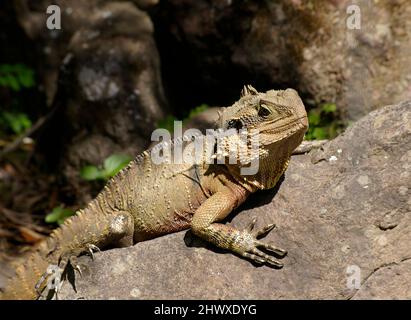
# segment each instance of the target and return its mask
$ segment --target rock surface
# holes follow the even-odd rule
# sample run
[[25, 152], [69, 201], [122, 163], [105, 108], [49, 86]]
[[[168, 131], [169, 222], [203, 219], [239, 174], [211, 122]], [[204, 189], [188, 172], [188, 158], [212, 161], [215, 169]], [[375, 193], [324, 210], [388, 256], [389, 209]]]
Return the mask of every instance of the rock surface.
[[77, 294], [67, 282], [59, 298], [65, 299], [83, 298], [88, 299], [297, 299], [303, 298], [314, 299], [411, 298], [411, 200], [410, 196], [411, 176], [411, 101], [398, 105], [381, 108], [357, 122], [344, 133], [320, 149], [301, 156], [294, 156], [279, 188], [254, 194], [229, 222], [241, 229], [254, 217], [258, 217], [258, 227], [273, 222], [277, 223], [277, 228], [268, 235], [266, 240], [288, 250], [288, 255], [283, 259], [284, 268], [279, 270], [255, 266], [247, 261], [213, 248], [185, 232], [177, 233], [141, 243], [129, 248], [110, 250], [97, 254], [94, 263], [87, 256], [80, 259], [85, 265], [82, 278], [76, 278]]
[[179, 93], [182, 87], [205, 100], [196, 103], [208, 102], [213, 98], [222, 102], [221, 95], [233, 100], [244, 83], [250, 83], [261, 89], [293, 87], [303, 94], [305, 101], [317, 105], [323, 103], [336, 103], [343, 118], [347, 120], [356, 120], [378, 107], [391, 103], [396, 103], [411, 98], [411, 7], [407, 0], [384, 1], [350, 0], [319, 1], [305, 0], [283, 0], [275, 1], [167, 0], [160, 2], [160, 9], [153, 19], [159, 35], [157, 43], [163, 58], [163, 68], [171, 92]]

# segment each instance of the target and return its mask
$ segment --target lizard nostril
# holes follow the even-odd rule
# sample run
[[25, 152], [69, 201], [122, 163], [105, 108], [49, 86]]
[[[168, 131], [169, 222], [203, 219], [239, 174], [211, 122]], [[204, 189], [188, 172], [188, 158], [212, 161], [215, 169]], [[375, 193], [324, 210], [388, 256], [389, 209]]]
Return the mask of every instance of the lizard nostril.
[[242, 120], [233, 119], [228, 122], [228, 129], [234, 128], [234, 129], [238, 130], [242, 129], [243, 125], [241, 121]]

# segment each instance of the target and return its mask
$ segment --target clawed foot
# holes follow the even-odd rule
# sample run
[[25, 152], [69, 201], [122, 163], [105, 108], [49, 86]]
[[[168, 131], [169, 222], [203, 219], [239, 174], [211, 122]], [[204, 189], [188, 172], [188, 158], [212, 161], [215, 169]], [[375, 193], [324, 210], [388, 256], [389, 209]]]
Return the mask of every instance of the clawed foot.
[[[58, 298], [58, 294], [64, 282], [67, 278], [67, 267], [70, 265], [73, 269], [73, 270], [78, 272], [81, 277], [82, 275], [82, 271], [77, 259], [76, 255], [68, 254], [60, 258], [58, 265], [52, 264], [49, 265], [35, 286], [35, 289], [38, 294], [39, 299], [42, 295], [42, 293], [46, 288], [48, 292], [52, 292], [56, 299]], [[92, 244], [87, 244], [85, 250], [94, 260], [94, 252], [99, 252], [100, 250], [96, 245]]]
[[240, 238], [238, 242], [237, 241], [238, 246], [235, 251], [244, 257], [258, 263], [262, 264], [266, 263], [273, 267], [280, 268], [284, 265], [278, 261], [262, 251], [257, 248], [262, 248], [268, 251], [272, 252], [276, 255], [280, 257], [284, 257], [287, 253], [285, 250], [263, 242], [258, 239], [263, 237], [267, 235], [271, 230], [275, 228], [275, 224], [270, 224], [263, 228], [257, 231], [253, 231], [257, 219], [254, 219], [245, 230], [240, 233]]
[[58, 265], [52, 264], [48, 265], [46, 270], [35, 285], [35, 289], [37, 293], [39, 299], [42, 295], [43, 291], [47, 289], [47, 293], [52, 293], [51, 298], [55, 297], [57, 299], [62, 286], [67, 277], [66, 276], [66, 270], [68, 265], [72, 265], [70, 266], [82, 276], [81, 268], [77, 261], [77, 257], [72, 256], [70, 257], [61, 259]]

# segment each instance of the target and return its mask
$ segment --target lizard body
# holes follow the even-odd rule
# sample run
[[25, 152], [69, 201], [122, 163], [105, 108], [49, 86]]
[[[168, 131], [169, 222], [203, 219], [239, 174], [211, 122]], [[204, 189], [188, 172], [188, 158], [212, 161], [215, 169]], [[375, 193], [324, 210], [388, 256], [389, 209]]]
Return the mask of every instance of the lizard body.
[[[32, 299], [38, 296], [36, 289], [44, 291], [46, 279], [53, 278], [46, 271], [50, 265], [57, 265], [63, 271], [69, 265], [77, 268], [76, 257], [85, 252], [109, 245], [114, 246], [129, 246], [135, 243], [170, 233], [190, 228], [194, 234], [217, 246], [259, 263], [265, 263], [274, 267], [282, 267], [281, 263], [262, 251], [258, 247], [271, 251], [280, 256], [285, 255], [286, 251], [260, 241], [257, 237], [265, 234], [272, 229], [274, 225], [270, 225], [257, 232], [252, 232], [253, 222], [248, 230], [241, 231], [219, 222], [246, 200], [251, 193], [260, 189], [273, 188], [286, 169], [292, 152], [301, 142], [308, 126], [307, 118], [304, 106], [296, 91], [291, 89], [259, 93], [250, 86], [244, 86], [241, 99], [224, 111], [220, 118], [220, 127], [225, 129], [232, 128], [257, 129], [259, 134], [259, 146], [258, 153], [259, 171], [253, 175], [242, 176], [240, 164], [210, 164], [203, 162], [198, 165], [162, 163], [154, 165], [147, 150], [113, 178], [112, 178], [96, 198], [52, 233], [23, 264], [17, 268], [15, 277], [10, 280], [3, 295], [2, 299]], [[235, 138], [228, 136], [225, 141], [229, 141]], [[61, 273], [57, 273], [57, 277], [62, 277]]]

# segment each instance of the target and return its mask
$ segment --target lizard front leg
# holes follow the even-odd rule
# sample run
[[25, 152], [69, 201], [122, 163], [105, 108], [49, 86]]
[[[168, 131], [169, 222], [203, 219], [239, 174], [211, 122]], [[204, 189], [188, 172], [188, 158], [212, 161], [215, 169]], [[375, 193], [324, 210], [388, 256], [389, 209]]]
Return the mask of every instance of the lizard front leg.
[[248, 229], [241, 231], [230, 226], [219, 223], [218, 222], [225, 218], [232, 210], [244, 201], [249, 194], [239, 186], [234, 186], [231, 188], [223, 187], [206, 200], [196, 211], [193, 217], [191, 228], [194, 234], [207, 241], [219, 247], [233, 252], [258, 263], [266, 263], [271, 266], [281, 268], [281, 263], [259, 249], [260, 248], [270, 251], [281, 257], [285, 255], [286, 251], [269, 244], [263, 242], [257, 239], [265, 235], [274, 228], [274, 225], [269, 225], [261, 230], [253, 233], [252, 231], [255, 221], [251, 223]]

